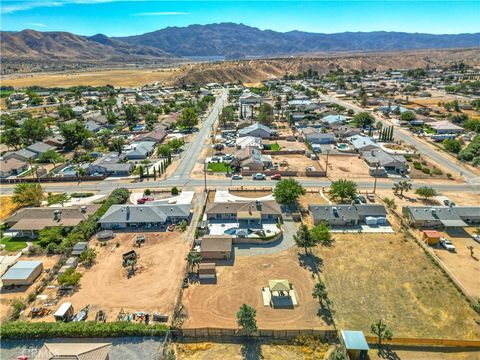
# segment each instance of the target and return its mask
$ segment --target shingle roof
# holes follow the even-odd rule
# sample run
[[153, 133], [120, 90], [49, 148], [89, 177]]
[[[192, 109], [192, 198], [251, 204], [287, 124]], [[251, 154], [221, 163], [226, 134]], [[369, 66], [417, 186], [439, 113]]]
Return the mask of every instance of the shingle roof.
[[109, 209], [102, 217], [99, 221], [100, 224], [113, 223], [136, 223], [159, 222], [165, 222], [170, 217], [188, 217], [191, 210], [191, 204], [172, 204], [165, 203], [161, 204], [128, 205], [112, 205]]
[[71, 359], [72, 360], [106, 360], [111, 347], [111, 343], [83, 343], [45, 343], [36, 355], [35, 360]]
[[41, 154], [49, 150], [52, 150], [56, 148], [52, 146], [44, 143], [42, 142], [37, 142], [27, 147], [26, 149], [35, 153]]
[[236, 213], [243, 211], [259, 211], [263, 214], [268, 215], [280, 215], [281, 211], [280, 207], [276, 201], [272, 200], [268, 200], [266, 201], [249, 201], [227, 202], [217, 202], [212, 204], [206, 211], [207, 215], [210, 214], [215, 214], [219, 213], [223, 214]]
[[201, 244], [201, 251], [209, 252], [211, 251], [230, 252], [232, 248], [232, 236], [203, 236]]
[[344, 204], [326, 205], [325, 204], [317, 205], [311, 204], [313, 205], [309, 205], [309, 209], [314, 219], [327, 220], [341, 219], [347, 221], [353, 220], [358, 221], [360, 217], [373, 216], [382, 217], [386, 216], [386, 211], [383, 205], [371, 204], [358, 204], [348, 205]]

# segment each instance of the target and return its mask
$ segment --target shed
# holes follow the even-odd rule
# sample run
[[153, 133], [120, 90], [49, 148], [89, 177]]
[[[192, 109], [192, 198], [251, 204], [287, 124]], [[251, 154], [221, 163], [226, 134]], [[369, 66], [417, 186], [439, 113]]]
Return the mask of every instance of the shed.
[[203, 259], [228, 259], [231, 257], [232, 247], [232, 237], [219, 235], [220, 236], [205, 236], [202, 238], [200, 255], [201, 255]]
[[204, 280], [215, 279], [216, 277], [216, 267], [215, 263], [201, 263], [198, 268], [199, 278], [200, 280]]
[[72, 255], [75, 256], [80, 256], [88, 247], [88, 243], [86, 242], [79, 242], [73, 246]]
[[354, 360], [366, 360], [368, 357], [368, 353], [369, 347], [364, 335], [362, 331], [355, 331], [341, 330], [341, 340], [347, 352], [349, 359]]
[[78, 264], [78, 258], [75, 257], [71, 257], [66, 260], [65, 265], [70, 266], [74, 268], [76, 268]]
[[107, 240], [112, 239], [115, 237], [115, 233], [111, 230], [101, 230], [97, 235], [97, 237], [99, 241], [103, 241]]
[[13, 285], [14, 286], [31, 285], [37, 278], [41, 273], [43, 269], [43, 263], [40, 261], [19, 261], [8, 269], [2, 277], [2, 285], [5, 286]]
[[437, 244], [440, 240], [441, 236], [440, 232], [435, 230], [424, 230], [423, 233], [423, 238], [428, 245], [433, 245]]

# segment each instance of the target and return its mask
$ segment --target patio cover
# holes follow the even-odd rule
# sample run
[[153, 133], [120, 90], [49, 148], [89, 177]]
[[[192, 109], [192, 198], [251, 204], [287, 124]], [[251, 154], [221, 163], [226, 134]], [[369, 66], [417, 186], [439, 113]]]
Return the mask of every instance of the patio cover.
[[290, 285], [288, 281], [289, 280], [269, 280], [269, 288], [271, 292], [278, 291], [284, 291], [289, 292], [290, 290]]
[[440, 220], [442, 224], [446, 227], [464, 227], [468, 226], [463, 220], [459, 219], [455, 220]]

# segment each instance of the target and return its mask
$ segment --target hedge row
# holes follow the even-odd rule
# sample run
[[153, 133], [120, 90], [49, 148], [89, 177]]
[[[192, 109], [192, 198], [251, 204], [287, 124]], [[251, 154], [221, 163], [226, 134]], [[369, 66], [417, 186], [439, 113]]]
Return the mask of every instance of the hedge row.
[[52, 323], [42, 322], [11, 321], [2, 324], [1, 329], [0, 339], [25, 339], [46, 338], [63, 337], [67, 338], [72, 337], [112, 337], [135, 336], [164, 336], [169, 329], [167, 325], [161, 324], [157, 324], [147, 325], [142, 323], [120, 322], [110, 322], [102, 323], [93, 321], [79, 322], [71, 322], [67, 323], [59, 322]]

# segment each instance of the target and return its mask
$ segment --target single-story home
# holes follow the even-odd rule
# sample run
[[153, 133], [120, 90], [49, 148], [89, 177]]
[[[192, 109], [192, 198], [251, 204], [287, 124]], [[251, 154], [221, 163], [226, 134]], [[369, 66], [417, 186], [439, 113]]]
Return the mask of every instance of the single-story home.
[[328, 126], [337, 126], [341, 125], [346, 122], [346, 117], [342, 115], [327, 115], [321, 119], [322, 123], [323, 123]]
[[19, 160], [15, 158], [11, 158], [9, 159], [5, 159], [0, 161], [0, 178], [6, 178], [13, 175], [17, 175], [27, 170], [29, 166], [26, 162]]
[[303, 129], [302, 128], [301, 132], [304, 138], [311, 144], [334, 144], [335, 142], [335, 136], [332, 132], [327, 133], [323, 133], [317, 129], [312, 127], [307, 127]]
[[56, 148], [55, 147], [45, 143], [41, 142], [37, 142], [25, 148], [29, 151], [33, 152], [39, 156], [46, 152], [50, 150], [54, 150]]
[[353, 135], [355, 136], [348, 137], [346, 140], [352, 145], [354, 149], [358, 152], [368, 151], [379, 147], [377, 143], [370, 137], [361, 135]]
[[111, 206], [98, 222], [102, 229], [119, 230], [133, 228], [133, 229], [140, 228], [144, 229], [163, 228], [167, 225], [172, 223], [176, 223], [183, 220], [188, 221], [190, 220], [192, 204], [178, 204], [160, 203], [158, 204], [128, 205], [115, 205]]
[[128, 176], [134, 168], [134, 164], [125, 162], [126, 154], [120, 154], [120, 155], [116, 152], [112, 152], [102, 156], [89, 165], [88, 169], [88, 173], [91, 175], [97, 174], [115, 176]]
[[156, 143], [152, 141], [142, 141], [138, 142], [134, 142], [130, 144], [129, 149], [125, 151], [126, 158], [130, 160], [142, 160], [147, 158], [154, 152]]
[[231, 258], [232, 248], [232, 237], [228, 235], [217, 235], [211, 236], [206, 234], [202, 239], [200, 249], [201, 247], [200, 254], [203, 259], [211, 260], [225, 260]]
[[270, 168], [273, 164], [271, 156], [262, 154], [258, 148], [253, 147], [249, 146], [241, 149], [236, 152], [234, 162], [233, 160], [232, 165], [236, 166], [237, 165], [243, 169], [247, 169], [253, 171], [261, 171], [265, 168]]
[[244, 136], [246, 137], [241, 137], [236, 139], [236, 145], [237, 149], [241, 149], [249, 147], [253, 147], [259, 149], [262, 147], [262, 140], [260, 137], [248, 136]]
[[238, 137], [242, 137], [249, 136], [259, 137], [263, 139], [268, 139], [276, 135], [276, 131], [271, 129], [268, 127], [259, 123], [255, 123], [242, 129], [238, 131]]
[[236, 221], [248, 227], [253, 227], [260, 224], [265, 220], [270, 220], [277, 221], [281, 216], [281, 209], [277, 202], [273, 200], [262, 201], [256, 200], [251, 201], [223, 202], [216, 202], [209, 206], [205, 212], [207, 220], [229, 220]]
[[324, 222], [332, 226], [353, 226], [362, 223], [367, 223], [386, 224], [386, 217], [387, 213], [383, 205], [375, 204], [351, 204], [317, 205], [313, 204], [308, 206], [315, 225]]
[[28, 149], [24, 148], [18, 150], [5, 153], [2, 157], [4, 159], [8, 159], [6, 160], [13, 158], [18, 160], [27, 162], [30, 161], [34, 159], [38, 156], [35, 152], [27, 150]]
[[430, 124], [431, 128], [438, 134], [459, 134], [464, 132], [464, 128], [461, 127], [452, 123], [447, 120], [442, 120], [444, 121], [438, 121]]
[[85, 124], [85, 128], [90, 131], [94, 133], [99, 131], [104, 128], [104, 126], [92, 120], [88, 120]]
[[417, 227], [444, 228], [453, 227], [466, 227], [480, 223], [480, 206], [409, 206], [405, 206], [402, 210], [403, 215], [406, 217], [411, 225]]
[[401, 174], [406, 173], [407, 171], [406, 159], [403, 155], [391, 154], [388, 153], [382, 149], [378, 148], [362, 152], [363, 159], [369, 167], [375, 168], [378, 164], [379, 167], [384, 168], [387, 172]]
[[167, 135], [167, 133], [165, 129], [165, 126], [161, 125], [159, 126], [153, 130], [145, 134], [140, 134], [135, 137], [135, 141], [141, 141], [139, 142], [150, 141], [156, 143], [154, 144], [158, 144], [160, 143], [164, 140]]
[[18, 232], [18, 236], [24, 236], [35, 237], [39, 231], [45, 228], [58, 226], [73, 227], [77, 225], [82, 221], [86, 219], [98, 209], [101, 205], [95, 204], [89, 205], [65, 207], [38, 207], [22, 208], [16, 211], [4, 221], [9, 231]]
[[43, 263], [40, 261], [19, 261], [12, 266], [2, 275], [1, 280], [3, 286], [27, 286], [32, 284], [40, 275], [43, 270]]
[[45, 343], [36, 354], [34, 360], [43, 360], [66, 359], [78, 360], [82, 359], [97, 360], [109, 360], [109, 355], [111, 344], [109, 343], [93, 343], [79, 342], [73, 343], [64, 342], [60, 343]]

